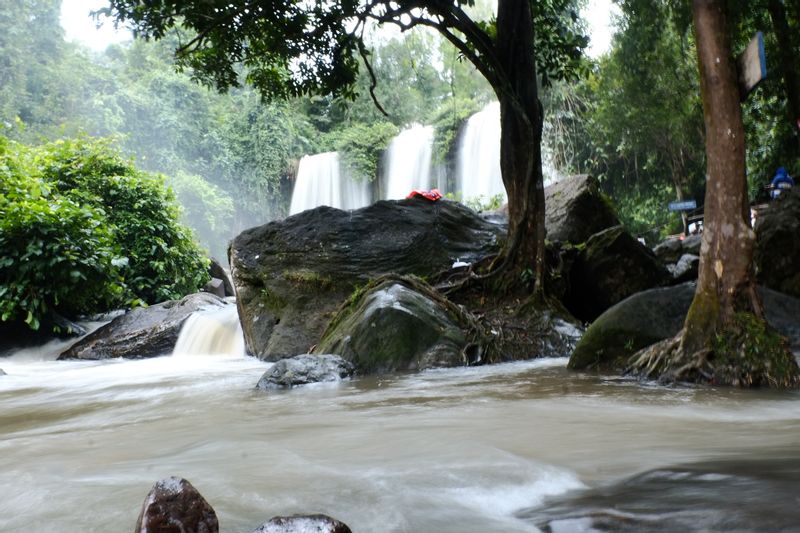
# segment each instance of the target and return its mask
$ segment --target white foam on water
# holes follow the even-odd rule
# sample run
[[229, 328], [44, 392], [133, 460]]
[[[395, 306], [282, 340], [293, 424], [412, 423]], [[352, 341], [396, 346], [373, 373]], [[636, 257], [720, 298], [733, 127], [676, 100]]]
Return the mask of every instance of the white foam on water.
[[236, 306], [231, 304], [222, 308], [195, 312], [185, 321], [172, 353], [173, 357], [182, 357], [200, 355], [218, 355], [245, 356], [244, 338]]

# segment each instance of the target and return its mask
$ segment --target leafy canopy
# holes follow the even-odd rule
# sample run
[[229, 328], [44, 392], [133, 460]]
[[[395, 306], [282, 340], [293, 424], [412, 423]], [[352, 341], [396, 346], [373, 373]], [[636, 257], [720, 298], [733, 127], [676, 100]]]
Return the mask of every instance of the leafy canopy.
[[165, 187], [163, 176], [139, 172], [105, 140], [78, 139], [55, 142], [38, 147], [29, 147], [0, 137], [0, 246], [4, 252], [0, 264], [0, 321], [23, 319], [34, 330], [54, 312], [68, 316], [109, 310], [116, 306], [157, 302], [180, 297], [195, 291], [207, 281], [207, 261], [195, 243], [189, 230], [178, 222], [179, 213], [173, 193]]

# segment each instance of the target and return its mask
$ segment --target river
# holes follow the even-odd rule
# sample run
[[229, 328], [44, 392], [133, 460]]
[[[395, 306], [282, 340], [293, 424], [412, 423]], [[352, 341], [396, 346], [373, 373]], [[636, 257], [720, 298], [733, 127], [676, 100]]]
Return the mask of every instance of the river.
[[0, 407], [0, 532], [125, 532], [133, 529], [143, 499], [156, 480], [173, 475], [187, 477], [217, 511], [222, 532], [248, 532], [274, 515], [322, 512], [344, 521], [356, 532], [426, 532], [589, 531], [609, 523], [618, 530], [799, 530], [800, 518], [800, 393], [661, 387], [617, 378], [568, 372], [565, 358], [360, 379], [278, 392], [255, 391], [254, 384], [270, 364], [240, 355], [171, 356], [135, 361], [57, 362], [52, 359], [60, 346], [47, 346], [0, 358]]

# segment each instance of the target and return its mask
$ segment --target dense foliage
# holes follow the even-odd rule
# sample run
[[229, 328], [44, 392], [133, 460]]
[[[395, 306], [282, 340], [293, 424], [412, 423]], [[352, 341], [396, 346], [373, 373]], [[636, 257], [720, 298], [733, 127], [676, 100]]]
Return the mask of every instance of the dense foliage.
[[194, 292], [207, 281], [207, 260], [194, 242], [190, 231], [178, 222], [178, 208], [172, 193], [165, 185], [163, 176], [138, 171], [106, 141], [85, 139], [63, 140], [32, 148], [0, 137], [0, 246], [4, 253], [0, 261], [0, 308], [2, 321], [24, 320], [34, 330], [53, 312], [68, 316], [109, 310], [115, 306], [155, 303]]

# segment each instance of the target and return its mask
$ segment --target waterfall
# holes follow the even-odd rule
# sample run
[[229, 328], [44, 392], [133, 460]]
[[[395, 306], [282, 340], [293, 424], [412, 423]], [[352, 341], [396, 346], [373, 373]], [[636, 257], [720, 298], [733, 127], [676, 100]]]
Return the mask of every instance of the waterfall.
[[384, 174], [386, 188], [385, 199], [404, 199], [412, 189], [422, 189], [426, 190], [431, 188], [431, 162], [434, 128], [430, 126], [414, 125], [403, 131], [392, 140], [388, 149]]
[[203, 355], [232, 355], [241, 356], [245, 353], [243, 332], [239, 321], [236, 305], [228, 305], [224, 307], [207, 311], [199, 311], [192, 314], [184, 323], [173, 351], [173, 356]]
[[290, 215], [294, 214], [323, 205], [343, 209], [354, 209], [366, 206], [370, 203], [369, 183], [365, 182], [357, 182], [342, 172], [337, 151], [312, 155], [306, 155], [301, 160], [299, 166], [290, 206]]
[[498, 101], [488, 105], [482, 110], [469, 118], [459, 145], [457, 167], [457, 188], [461, 193], [462, 202], [479, 198], [488, 199], [501, 194], [505, 199], [506, 195], [502, 180], [500, 168], [500, 107]]

